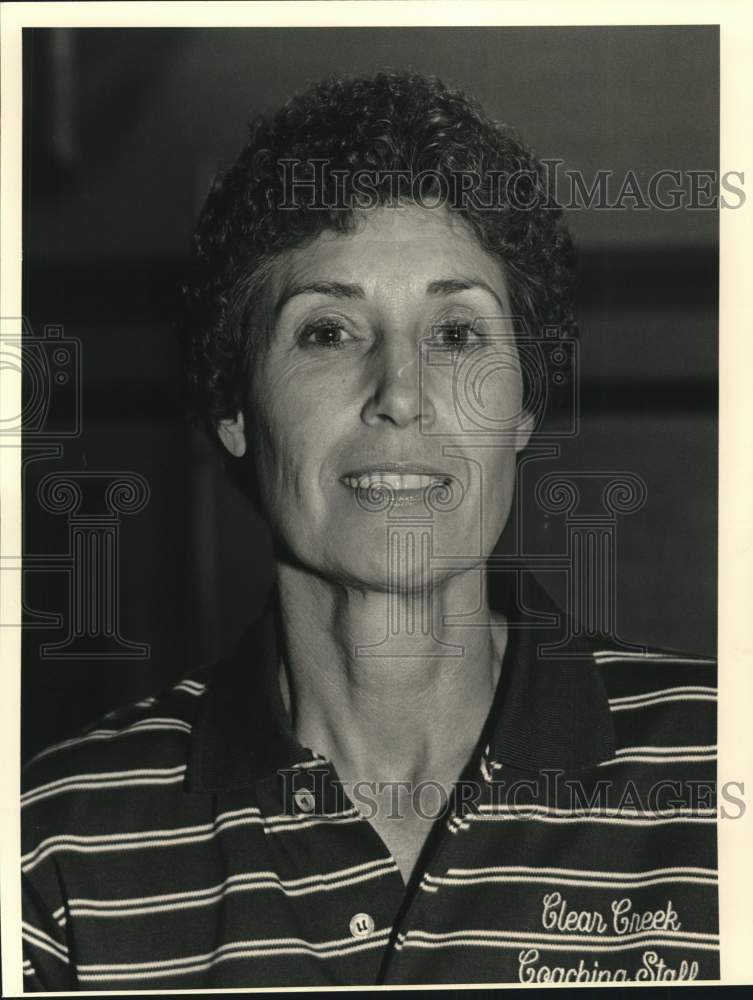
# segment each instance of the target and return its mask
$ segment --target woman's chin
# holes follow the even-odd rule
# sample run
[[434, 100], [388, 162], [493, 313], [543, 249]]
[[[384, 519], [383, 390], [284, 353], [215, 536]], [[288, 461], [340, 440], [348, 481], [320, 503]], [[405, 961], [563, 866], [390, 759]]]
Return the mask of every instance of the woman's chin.
[[408, 516], [402, 511], [341, 510], [334, 506], [328, 510], [310, 511], [308, 517], [297, 519], [299, 525], [311, 525], [306, 531], [298, 530], [293, 537], [280, 526], [279, 537], [287, 542], [286, 546], [294, 562], [332, 583], [383, 592], [409, 593], [434, 588], [445, 578], [468, 569], [472, 565], [483, 560], [493, 548], [498, 535], [479, 529], [479, 510], [457, 510], [434, 514], [430, 517]]
[[315, 567], [325, 580], [356, 590], [405, 596], [427, 594], [441, 587], [451, 578], [468, 570], [475, 562], [482, 563], [483, 558], [463, 558], [461, 565], [455, 559], [449, 564], [427, 547], [422, 550], [419, 545], [409, 545], [402, 551], [387, 552], [369, 549], [363, 546], [352, 548], [343, 548], [330, 552], [326, 565]]

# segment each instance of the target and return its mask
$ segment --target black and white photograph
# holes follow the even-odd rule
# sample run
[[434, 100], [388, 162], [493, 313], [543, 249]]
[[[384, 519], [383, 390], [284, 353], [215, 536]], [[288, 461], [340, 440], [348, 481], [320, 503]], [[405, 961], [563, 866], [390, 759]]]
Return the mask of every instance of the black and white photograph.
[[[316, 23], [164, 23], [23, 24], [20, 59], [19, 309], [2, 308], [0, 354], [22, 395], [0, 420], [4, 458], [18, 461], [19, 551], [2, 550], [3, 583], [19, 589], [15, 615], [1, 621], [19, 632], [17, 826], [20, 927], [2, 919], [17, 940], [24, 993], [230, 989], [720, 982], [726, 957], [720, 925], [720, 831], [744, 829], [744, 772], [718, 768], [720, 607], [720, 230], [748, 201], [745, 166], [721, 155], [723, 26], [718, 23], [442, 24], [427, 2], [417, 24], [346, 22], [358, 2]], [[266, 5], [234, 5], [252, 19]]]

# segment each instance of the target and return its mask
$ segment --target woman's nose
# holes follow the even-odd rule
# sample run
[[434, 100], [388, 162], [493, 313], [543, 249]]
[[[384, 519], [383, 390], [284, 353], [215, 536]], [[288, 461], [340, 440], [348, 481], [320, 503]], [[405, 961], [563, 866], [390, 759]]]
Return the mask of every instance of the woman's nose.
[[434, 409], [429, 397], [428, 387], [422, 377], [421, 365], [422, 359], [421, 345], [413, 338], [384, 337], [372, 361], [368, 395], [362, 411], [362, 419], [369, 425], [388, 424], [403, 428], [419, 422], [424, 426], [434, 421]]

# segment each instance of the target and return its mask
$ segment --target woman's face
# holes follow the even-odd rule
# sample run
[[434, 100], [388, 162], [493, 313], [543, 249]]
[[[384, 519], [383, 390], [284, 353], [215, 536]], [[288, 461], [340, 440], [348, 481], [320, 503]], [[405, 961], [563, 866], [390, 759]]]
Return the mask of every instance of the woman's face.
[[[528, 442], [530, 423], [522, 411], [522, 381], [512, 332], [508, 291], [501, 265], [483, 250], [465, 223], [443, 211], [401, 206], [367, 213], [353, 234], [323, 233], [309, 246], [289, 252], [276, 266], [268, 284], [270, 336], [254, 364], [245, 429], [242, 415], [220, 426], [222, 442], [237, 456], [251, 449], [263, 509], [274, 533], [297, 561], [325, 577], [368, 589], [415, 589], [474, 565], [490, 554], [507, 520], [513, 495], [516, 452]], [[460, 557], [465, 563], [438, 565], [442, 557]], [[401, 548], [414, 554], [409, 558], [395, 558]], [[388, 531], [393, 535], [391, 561]]]

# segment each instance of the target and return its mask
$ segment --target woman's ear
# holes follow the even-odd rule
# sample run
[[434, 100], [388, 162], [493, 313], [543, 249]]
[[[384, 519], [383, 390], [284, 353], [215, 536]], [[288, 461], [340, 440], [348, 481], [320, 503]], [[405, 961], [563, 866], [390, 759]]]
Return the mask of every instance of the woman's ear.
[[243, 414], [240, 410], [236, 417], [222, 420], [218, 423], [217, 432], [220, 440], [229, 453], [238, 458], [242, 457], [245, 454], [247, 445], [244, 426], [244, 419]]

